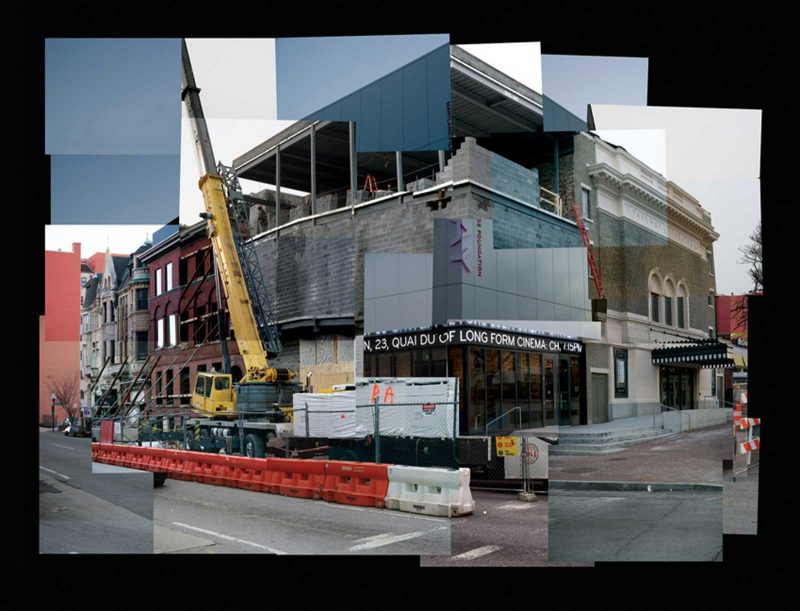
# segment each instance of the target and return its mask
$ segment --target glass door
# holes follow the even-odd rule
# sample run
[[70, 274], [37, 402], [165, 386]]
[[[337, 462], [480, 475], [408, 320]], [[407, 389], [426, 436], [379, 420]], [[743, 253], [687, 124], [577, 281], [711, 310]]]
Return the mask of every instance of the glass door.
[[570, 400], [569, 396], [570, 382], [569, 356], [560, 356], [559, 361], [557, 398], [558, 396], [558, 424], [561, 426], [570, 425]]
[[556, 396], [555, 355], [543, 355], [544, 391], [544, 422], [545, 426], [556, 424], [555, 412]]

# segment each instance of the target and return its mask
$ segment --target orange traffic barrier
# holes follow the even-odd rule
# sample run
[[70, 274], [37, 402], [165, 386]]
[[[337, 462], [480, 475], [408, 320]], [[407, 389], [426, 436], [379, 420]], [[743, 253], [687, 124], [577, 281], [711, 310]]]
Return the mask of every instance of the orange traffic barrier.
[[325, 479], [325, 463], [321, 461], [298, 459], [277, 459], [268, 459], [270, 476], [269, 481], [270, 492], [292, 497], [317, 499], [321, 498]]
[[340, 461], [329, 461], [324, 463], [326, 476], [322, 496], [324, 500], [338, 503], [383, 508], [389, 485], [387, 464], [381, 464]]

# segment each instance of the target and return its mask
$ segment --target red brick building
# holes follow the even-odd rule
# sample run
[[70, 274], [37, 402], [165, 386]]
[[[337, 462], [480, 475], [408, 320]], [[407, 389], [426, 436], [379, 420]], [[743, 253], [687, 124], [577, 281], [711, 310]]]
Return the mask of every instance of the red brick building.
[[[222, 371], [223, 363], [217, 320], [217, 308], [218, 298], [215, 281], [211, 244], [206, 234], [205, 222], [187, 228], [183, 227], [142, 254], [141, 259], [150, 269], [150, 287], [149, 300], [151, 360], [159, 359], [150, 372], [152, 405], [156, 410], [171, 411], [188, 404], [198, 371]], [[226, 309], [223, 323], [234, 380], [241, 378], [244, 368], [236, 343], [231, 337], [229, 316]]]
[[[80, 402], [80, 388], [79, 384], [80, 368], [81, 249], [80, 243], [73, 243], [71, 252], [45, 251], [45, 291], [44, 316], [40, 316], [39, 361], [40, 382], [39, 387], [39, 422], [47, 424], [51, 415], [53, 387], [74, 379], [76, 384], [74, 408]], [[56, 421], [62, 421], [68, 416], [63, 407], [56, 404]]]

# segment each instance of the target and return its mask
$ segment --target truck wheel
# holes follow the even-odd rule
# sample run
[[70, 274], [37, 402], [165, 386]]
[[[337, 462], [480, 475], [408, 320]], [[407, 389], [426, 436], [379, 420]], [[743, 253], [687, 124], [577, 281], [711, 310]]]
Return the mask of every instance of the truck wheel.
[[254, 434], [249, 434], [245, 437], [244, 446], [244, 452], [245, 456], [250, 457], [261, 458], [265, 457], [265, 443], [260, 437]]
[[154, 488], [163, 486], [166, 481], [167, 477], [167, 473], [154, 473]]

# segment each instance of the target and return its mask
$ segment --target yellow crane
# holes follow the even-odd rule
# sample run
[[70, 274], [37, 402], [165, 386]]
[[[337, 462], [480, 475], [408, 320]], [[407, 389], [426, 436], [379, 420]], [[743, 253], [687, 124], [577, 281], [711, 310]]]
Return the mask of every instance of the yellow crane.
[[[297, 386], [291, 382], [296, 375], [292, 370], [270, 367], [239, 254], [229, 212], [230, 198], [225, 181], [216, 163], [186, 44], [185, 39], [182, 44], [182, 94], [191, 122], [195, 141], [205, 173], [200, 179], [199, 186], [203, 194], [205, 210], [200, 216], [207, 221], [207, 231], [212, 245], [219, 281], [222, 285], [227, 302], [236, 342], [245, 364], [245, 372], [239, 383], [234, 383], [229, 372], [198, 373], [192, 399], [192, 406], [195, 411], [208, 417], [229, 418], [242, 414], [268, 416], [278, 421], [282, 420], [281, 406], [291, 405], [291, 397]], [[225, 334], [220, 332], [221, 344], [225, 344]]]

